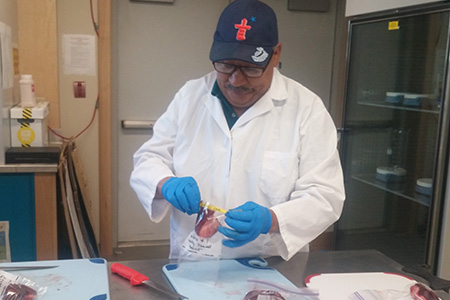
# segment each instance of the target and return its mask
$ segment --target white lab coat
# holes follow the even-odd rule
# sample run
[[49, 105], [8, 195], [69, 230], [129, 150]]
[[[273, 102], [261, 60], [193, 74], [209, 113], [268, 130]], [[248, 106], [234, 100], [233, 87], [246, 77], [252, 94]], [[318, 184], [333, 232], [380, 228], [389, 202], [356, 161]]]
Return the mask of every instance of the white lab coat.
[[[188, 81], [178, 92], [165, 113], [156, 121], [152, 138], [144, 144], [134, 155], [134, 169], [129, 181], [152, 221], [159, 222], [171, 208], [170, 204], [164, 199], [154, 199], [157, 185], [162, 178], [169, 176], [193, 176], [198, 183], [202, 199], [225, 209], [234, 208], [250, 200], [272, 209], [278, 218], [280, 232], [261, 235], [253, 242], [238, 248], [223, 247], [222, 258], [228, 258], [278, 255], [287, 260], [300, 251], [308, 251], [310, 242], [337, 220], [341, 213], [345, 196], [343, 182], [342, 170], [337, 150], [337, 133], [333, 121], [319, 97], [300, 84], [282, 75], [275, 69], [271, 86], [267, 93], [238, 119], [233, 128], [229, 129], [219, 100], [210, 94], [216, 78], [215, 71], [199, 79]], [[171, 212], [171, 258], [178, 258], [181, 245], [194, 226], [196, 215], [189, 216], [173, 208]]]

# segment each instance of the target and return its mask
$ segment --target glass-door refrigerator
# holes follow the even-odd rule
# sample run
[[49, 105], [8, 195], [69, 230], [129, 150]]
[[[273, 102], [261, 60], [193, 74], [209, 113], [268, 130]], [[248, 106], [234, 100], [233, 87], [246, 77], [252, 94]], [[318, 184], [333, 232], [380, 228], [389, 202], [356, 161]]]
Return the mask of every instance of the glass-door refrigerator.
[[349, 20], [346, 83], [340, 145], [340, 150], [344, 173], [347, 198], [342, 215], [335, 228], [335, 250], [376, 249], [404, 265], [429, 264], [435, 271], [441, 234], [443, 209], [445, 200], [445, 187], [449, 152], [448, 147], [449, 125], [449, 88], [448, 70], [450, 5], [422, 6], [375, 15], [360, 16]]

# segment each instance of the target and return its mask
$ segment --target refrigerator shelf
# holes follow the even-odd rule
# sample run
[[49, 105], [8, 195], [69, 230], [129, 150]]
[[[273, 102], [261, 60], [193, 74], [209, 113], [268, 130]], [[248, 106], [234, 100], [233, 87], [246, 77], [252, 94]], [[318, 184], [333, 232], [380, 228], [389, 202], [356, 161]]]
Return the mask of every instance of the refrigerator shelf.
[[420, 108], [410, 107], [392, 104], [390, 104], [378, 101], [379, 102], [371, 101], [358, 101], [357, 103], [361, 105], [363, 105], [375, 107], [386, 108], [400, 110], [411, 111], [427, 113], [435, 114], [439, 115], [440, 111], [435, 109]]
[[359, 174], [357, 175], [353, 175], [350, 177], [358, 181], [375, 187], [391, 193], [404, 198], [415, 202], [428, 207], [430, 206], [431, 198], [430, 196], [425, 195], [415, 192], [415, 184], [410, 183], [407, 179], [405, 182], [388, 183], [377, 179], [374, 174]]

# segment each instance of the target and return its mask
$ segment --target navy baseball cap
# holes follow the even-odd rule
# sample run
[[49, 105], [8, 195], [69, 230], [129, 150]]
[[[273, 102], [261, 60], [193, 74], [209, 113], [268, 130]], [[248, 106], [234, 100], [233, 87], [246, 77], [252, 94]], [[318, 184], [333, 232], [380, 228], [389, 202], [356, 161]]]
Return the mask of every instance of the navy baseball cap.
[[262, 66], [267, 64], [271, 57], [273, 52], [273, 48], [278, 44], [278, 34], [277, 19], [275, 14], [271, 7], [261, 1], [255, 0], [235, 0], [226, 7], [220, 16], [214, 36], [214, 40], [210, 52], [210, 59], [212, 62], [226, 60], [239, 60]]

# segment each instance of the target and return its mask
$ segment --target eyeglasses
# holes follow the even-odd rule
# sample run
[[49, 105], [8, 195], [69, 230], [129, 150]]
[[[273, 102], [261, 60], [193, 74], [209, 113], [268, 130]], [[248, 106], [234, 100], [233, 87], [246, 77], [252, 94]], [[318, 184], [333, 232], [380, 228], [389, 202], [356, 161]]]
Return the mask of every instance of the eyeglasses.
[[232, 74], [238, 69], [241, 71], [244, 76], [251, 78], [257, 78], [262, 76], [268, 65], [264, 67], [256, 67], [240, 66], [232, 64], [221, 62], [213, 62], [214, 67], [217, 72], [230, 75]]

